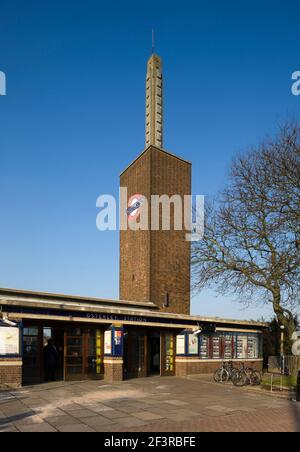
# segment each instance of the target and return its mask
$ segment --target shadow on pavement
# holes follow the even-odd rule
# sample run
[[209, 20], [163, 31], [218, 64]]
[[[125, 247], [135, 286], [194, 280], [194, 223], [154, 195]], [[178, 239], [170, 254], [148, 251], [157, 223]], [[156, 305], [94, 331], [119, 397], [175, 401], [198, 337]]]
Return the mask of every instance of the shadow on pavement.
[[30, 417], [38, 415], [36, 414], [38, 413], [31, 411], [29, 411], [29, 412], [21, 414], [8, 417], [7, 417], [4, 419], [0, 419], [0, 432], [3, 427], [4, 427], [15, 422], [21, 421]]
[[292, 402], [292, 407], [293, 415], [295, 423], [295, 431], [300, 433], [300, 403], [295, 401]]

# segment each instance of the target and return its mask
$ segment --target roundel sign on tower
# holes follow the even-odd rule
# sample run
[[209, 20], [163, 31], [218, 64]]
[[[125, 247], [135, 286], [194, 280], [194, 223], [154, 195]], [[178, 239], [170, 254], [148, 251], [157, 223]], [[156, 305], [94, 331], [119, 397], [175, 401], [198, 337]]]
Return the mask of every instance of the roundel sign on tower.
[[129, 221], [133, 221], [137, 219], [140, 214], [142, 206], [143, 206], [145, 198], [141, 195], [140, 194], [136, 194], [130, 198], [128, 204], [127, 213]]

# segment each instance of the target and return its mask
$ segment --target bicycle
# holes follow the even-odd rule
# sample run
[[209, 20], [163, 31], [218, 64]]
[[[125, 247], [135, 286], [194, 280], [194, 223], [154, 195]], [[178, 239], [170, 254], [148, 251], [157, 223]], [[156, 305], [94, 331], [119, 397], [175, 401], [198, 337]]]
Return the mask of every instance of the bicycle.
[[254, 369], [249, 367], [245, 367], [245, 363], [242, 363], [239, 370], [236, 371], [233, 376], [232, 381], [234, 385], [238, 387], [242, 387], [247, 385], [258, 386], [260, 385], [262, 380], [261, 375], [259, 372]]
[[234, 373], [238, 370], [233, 367], [233, 363], [231, 362], [223, 362], [221, 367], [215, 372], [214, 377], [214, 381], [218, 383], [227, 382], [232, 380]]

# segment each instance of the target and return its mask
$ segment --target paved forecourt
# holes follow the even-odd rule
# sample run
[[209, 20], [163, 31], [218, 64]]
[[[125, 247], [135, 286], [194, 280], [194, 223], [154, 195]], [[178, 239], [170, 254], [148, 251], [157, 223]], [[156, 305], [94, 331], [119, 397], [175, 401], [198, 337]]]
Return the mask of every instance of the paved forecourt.
[[264, 431], [275, 431], [300, 432], [300, 408], [296, 403], [249, 390], [235, 388], [229, 384], [224, 386], [213, 383], [207, 378], [194, 376], [190, 378], [152, 378], [133, 380], [108, 386], [105, 382], [54, 383], [25, 388], [12, 392], [0, 392], [0, 432], [122, 432], [126, 431], [151, 432], [192, 432], [245, 431], [255, 432]]

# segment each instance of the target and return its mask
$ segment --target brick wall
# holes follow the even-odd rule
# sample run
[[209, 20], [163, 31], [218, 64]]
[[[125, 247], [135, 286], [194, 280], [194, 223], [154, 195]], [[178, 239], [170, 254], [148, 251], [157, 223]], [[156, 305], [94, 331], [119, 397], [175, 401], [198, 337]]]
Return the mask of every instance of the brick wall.
[[[120, 299], [125, 300], [145, 302], [150, 302], [150, 231], [133, 231], [129, 229], [126, 231], [121, 231], [120, 236]], [[140, 194], [149, 199], [150, 197], [151, 156], [151, 152], [146, 152], [132, 165], [122, 174], [120, 182], [121, 187], [126, 187], [128, 191], [128, 201], [134, 194]]]
[[123, 359], [121, 358], [116, 358], [110, 357], [105, 359], [104, 360], [104, 379], [109, 382], [118, 382], [123, 381]]
[[[150, 301], [158, 305], [161, 311], [182, 314], [190, 314], [190, 243], [185, 240], [186, 231], [140, 231], [136, 232], [130, 230], [121, 232], [120, 243], [120, 300]], [[176, 194], [183, 196], [191, 194], [191, 165], [184, 161], [172, 155], [151, 146], [121, 175], [121, 187], [127, 187], [128, 193], [128, 200], [135, 194], [142, 194], [151, 202], [151, 195], [166, 195], [170, 197]], [[169, 294], [169, 307], [165, 307], [166, 294]], [[175, 210], [171, 207], [171, 220]], [[149, 215], [149, 230], [151, 222], [151, 215]]]
[[[151, 279], [150, 284], [151, 300], [159, 306], [160, 310], [167, 312], [190, 315], [190, 242], [186, 241], [186, 231], [161, 231], [151, 231]], [[183, 201], [185, 195], [191, 195], [191, 165], [183, 160], [164, 152], [154, 149], [152, 150], [152, 160], [151, 195], [158, 195], [166, 194], [170, 197], [174, 195], [180, 195]], [[169, 293], [169, 307], [164, 307], [165, 293]], [[174, 210], [172, 206], [171, 213], [171, 219], [174, 218]]]
[[0, 389], [18, 388], [22, 386], [22, 359], [6, 359], [8, 358], [2, 359], [0, 357]]
[[[221, 365], [223, 361], [209, 361], [193, 359], [183, 358], [185, 359], [176, 358], [176, 376], [183, 376], [201, 374], [213, 374]], [[248, 360], [243, 361], [250, 367], [262, 371], [263, 367], [263, 360], [255, 361]], [[238, 368], [238, 364], [242, 361], [238, 360], [240, 361], [236, 361], [236, 365]]]

